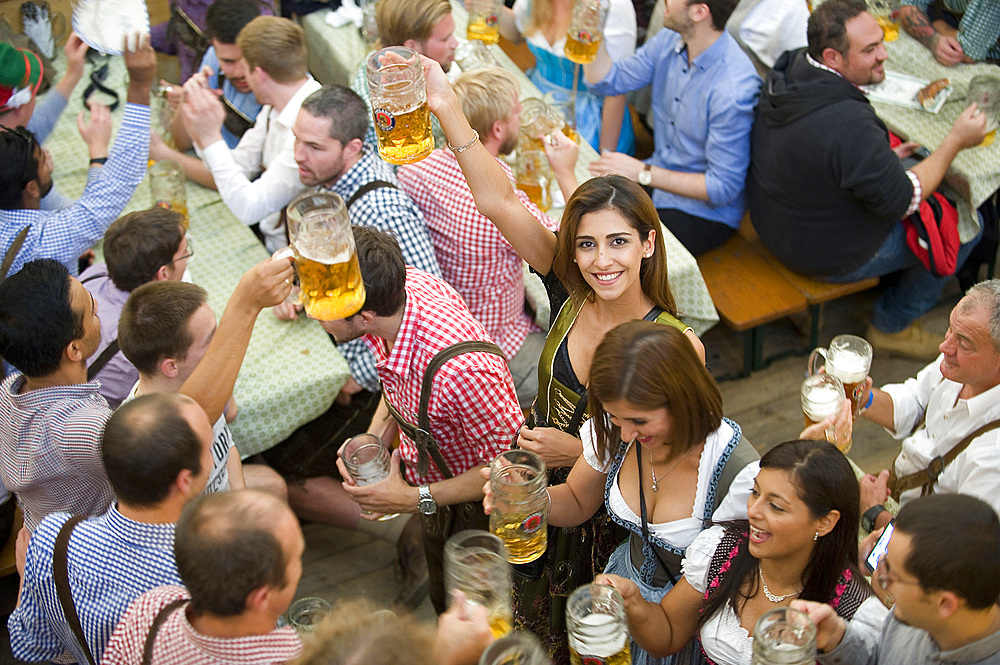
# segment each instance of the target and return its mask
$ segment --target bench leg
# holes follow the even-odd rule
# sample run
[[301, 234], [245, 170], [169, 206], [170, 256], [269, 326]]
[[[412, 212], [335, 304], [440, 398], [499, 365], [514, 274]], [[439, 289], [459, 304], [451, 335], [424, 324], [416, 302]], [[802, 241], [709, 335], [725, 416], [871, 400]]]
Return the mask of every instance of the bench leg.
[[764, 330], [763, 326], [758, 326], [752, 330], [753, 340], [753, 370], [756, 371], [764, 368], [763, 352]]
[[809, 306], [810, 328], [810, 336], [809, 349], [811, 350], [818, 347], [818, 337], [821, 324], [822, 310], [822, 304], [814, 304]]
[[743, 331], [743, 368], [740, 377], [748, 377], [753, 371], [755, 364], [756, 334], [756, 328]]

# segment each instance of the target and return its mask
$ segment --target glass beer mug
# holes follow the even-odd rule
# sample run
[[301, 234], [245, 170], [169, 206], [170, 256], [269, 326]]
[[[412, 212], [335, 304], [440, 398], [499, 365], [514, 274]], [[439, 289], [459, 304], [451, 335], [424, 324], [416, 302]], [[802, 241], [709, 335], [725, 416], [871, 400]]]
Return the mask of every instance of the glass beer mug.
[[329, 192], [313, 192], [299, 195], [287, 206], [287, 223], [300, 289], [299, 301], [309, 316], [318, 320], [334, 320], [348, 317], [358, 312], [365, 302], [365, 292], [346, 206], [339, 195]]
[[498, 536], [506, 546], [508, 563], [521, 564], [531, 562], [543, 555], [547, 546], [547, 521], [549, 502], [546, 490], [547, 478], [544, 462], [539, 455], [527, 450], [513, 449], [502, 453], [495, 458], [490, 467], [490, 485], [493, 495], [493, 506], [490, 516], [489, 530]]
[[589, 584], [576, 589], [569, 598], [566, 611], [566, 619], [571, 665], [598, 663], [605, 665], [627, 665], [631, 662], [629, 638], [623, 598], [617, 590], [607, 585]]
[[602, 38], [608, 12], [609, 4], [608, 0], [576, 0], [573, 8], [564, 48], [565, 56], [574, 63], [585, 64], [595, 61]]
[[499, 40], [499, 19], [503, 4], [498, 0], [466, 0], [465, 6], [468, 11], [467, 40], [479, 40], [486, 44], [496, 44]]
[[412, 163], [425, 158], [434, 149], [434, 140], [431, 127], [430, 114], [426, 99], [426, 89], [419, 55], [414, 50], [400, 46], [393, 46], [374, 51], [367, 59], [366, 72], [379, 153], [386, 162], [397, 165]]
[[816, 628], [807, 615], [792, 608], [782, 607], [767, 611], [761, 615], [755, 626], [753, 648], [752, 665], [814, 665], [817, 655], [816, 641]]
[[544, 151], [544, 146], [541, 138], [563, 129], [565, 122], [562, 116], [548, 103], [541, 98], [533, 97], [523, 100], [519, 123], [519, 143], [518, 152], [526, 150]]
[[513, 618], [511, 602], [511, 575], [504, 543], [496, 535], [480, 530], [465, 530], [454, 535], [445, 543], [444, 556], [445, 585], [450, 597], [453, 591], [458, 590], [464, 593], [468, 602], [485, 607], [489, 614], [488, 620], [494, 640], [508, 634], [513, 629]]
[[180, 164], [171, 160], [161, 160], [154, 163], [149, 170], [151, 195], [154, 206], [175, 211], [183, 216], [183, 225], [186, 230], [189, 226], [189, 221], [186, 194], [185, 176]]
[[[845, 399], [843, 384], [835, 377], [828, 374], [816, 374], [806, 378], [801, 385], [800, 399], [806, 427], [822, 422], [826, 418], [839, 412]], [[835, 445], [846, 455], [850, 450], [853, 441], [849, 438], [845, 443], [838, 440], [830, 441]]]
[[496, 640], [482, 652], [478, 665], [552, 665], [547, 653], [542, 647], [537, 637], [531, 633], [520, 631], [516, 631], [508, 635]]
[[518, 153], [515, 169], [516, 187], [527, 194], [528, 198], [543, 211], [547, 211], [552, 205], [552, 199], [548, 187], [553, 177], [546, 156], [542, 150], [525, 150]]
[[808, 361], [808, 375], [818, 374], [821, 365], [825, 365], [826, 373], [839, 379], [843, 385], [846, 397], [851, 400], [853, 416], [860, 415], [860, 400], [863, 395], [865, 381], [870, 371], [872, 356], [872, 348], [866, 340], [860, 337], [851, 335], [838, 335], [831, 342], [828, 348], [817, 348], [811, 352]]
[[998, 113], [1000, 113], [1000, 78], [987, 75], [975, 76], [970, 82], [966, 99], [966, 104], [977, 103], [977, 114], [982, 112], [986, 117], [986, 123], [987, 135], [979, 145], [988, 146], [994, 142], [998, 125]]

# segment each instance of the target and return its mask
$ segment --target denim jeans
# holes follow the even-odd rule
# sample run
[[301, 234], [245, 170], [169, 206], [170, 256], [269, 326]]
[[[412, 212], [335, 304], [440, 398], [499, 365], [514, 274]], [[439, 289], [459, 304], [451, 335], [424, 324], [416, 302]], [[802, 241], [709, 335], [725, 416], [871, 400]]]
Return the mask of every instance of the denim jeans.
[[[889, 333], [902, 331], [935, 306], [944, 286], [951, 277], [936, 278], [930, 273], [908, 247], [903, 223], [899, 222], [895, 225], [883, 244], [872, 258], [862, 267], [848, 274], [824, 279], [831, 282], [851, 282], [904, 270], [898, 282], [885, 289], [875, 305], [871, 323], [878, 330]], [[960, 245], [956, 269], [960, 269], [981, 236], [982, 221], [980, 217], [980, 232], [970, 242]]]

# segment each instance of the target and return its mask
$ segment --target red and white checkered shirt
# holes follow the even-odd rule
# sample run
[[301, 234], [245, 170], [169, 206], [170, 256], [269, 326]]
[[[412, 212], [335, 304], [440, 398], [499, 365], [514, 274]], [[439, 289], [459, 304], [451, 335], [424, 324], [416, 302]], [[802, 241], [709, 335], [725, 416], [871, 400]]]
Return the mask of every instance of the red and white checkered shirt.
[[[452, 473], [456, 476], [476, 466], [490, 462], [501, 452], [508, 449], [515, 433], [523, 421], [510, 373], [504, 360], [496, 355], [482, 352], [461, 354], [445, 363], [435, 376], [428, 410], [432, 435]], [[439, 351], [460, 341], [492, 341], [482, 324], [473, 317], [457, 292], [443, 280], [413, 268], [406, 268], [406, 300], [399, 330], [388, 356], [382, 339], [369, 335], [361, 337], [374, 351], [377, 369], [386, 398], [409, 422], [417, 425], [421, 385], [427, 365]], [[411, 440], [401, 433], [400, 451], [407, 468], [406, 477], [413, 484], [429, 483], [445, 479], [432, 460], [427, 475], [421, 478], [417, 472], [417, 448]]]
[[[403, 188], [423, 213], [443, 276], [464, 298], [470, 311], [483, 325], [509, 359], [514, 356], [529, 333], [539, 330], [524, 310], [524, 285], [521, 259], [495, 226], [477, 210], [471, 191], [452, 151], [437, 149], [422, 161], [400, 167], [396, 174]], [[521, 190], [514, 190], [528, 211], [547, 228], [556, 231], [559, 223], [544, 213]], [[510, 180], [513, 174], [507, 164], [497, 159]]]
[[6, 490], [17, 494], [27, 528], [32, 532], [48, 513], [64, 511], [79, 515], [98, 515], [106, 512], [114, 497], [101, 457], [101, 440], [105, 424], [112, 413], [104, 397], [99, 394], [99, 382], [41, 388], [20, 394], [26, 380], [22, 374], [14, 374], [6, 379], [0, 388], [0, 477]]
[[[152, 665], [266, 665], [284, 663], [298, 657], [301, 652], [301, 642], [293, 627], [275, 629], [267, 634], [236, 638], [221, 638], [202, 635], [191, 626], [186, 614], [186, 604], [173, 610], [161, 625], [155, 637], [151, 661]], [[136, 665], [141, 662], [146, 639], [153, 622], [160, 610], [174, 600], [191, 597], [187, 590], [178, 586], [163, 586], [144, 593], [131, 604], [115, 630], [101, 660], [101, 665]]]

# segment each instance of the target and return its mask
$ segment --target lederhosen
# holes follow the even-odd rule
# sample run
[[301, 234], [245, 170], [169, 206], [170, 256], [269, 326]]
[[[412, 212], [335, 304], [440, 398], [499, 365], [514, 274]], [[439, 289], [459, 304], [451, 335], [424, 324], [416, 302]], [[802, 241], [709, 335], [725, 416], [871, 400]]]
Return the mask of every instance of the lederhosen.
[[[459, 355], [472, 352], [483, 352], [495, 355], [506, 361], [504, 354], [495, 344], [479, 341], [463, 341], [444, 348], [433, 357], [425, 370], [421, 387], [417, 424], [410, 423], [389, 401], [383, 388], [383, 398], [389, 412], [403, 433], [414, 443], [418, 451], [417, 474], [423, 479], [429, 471], [429, 463], [431, 459], [446, 480], [454, 477], [433, 437], [429, 412], [429, 405], [433, 380], [439, 370], [446, 362]], [[442, 613], [446, 608], [443, 573], [443, 551], [445, 541], [453, 534], [466, 529], [488, 529], [489, 519], [484, 513], [481, 501], [472, 501], [451, 505], [438, 505], [437, 511], [431, 515], [421, 515], [425, 555], [427, 560], [431, 600], [437, 612]]]
[[[223, 126], [232, 134], [239, 139], [254, 125], [256, 118], [251, 118], [245, 114], [240, 110], [223, 94], [221, 97], [226, 113], [223, 123]], [[219, 89], [224, 89], [225, 76], [220, 68], [218, 75], [218, 85]]]

